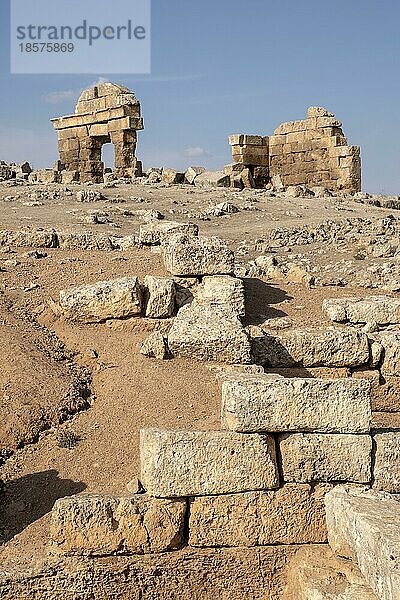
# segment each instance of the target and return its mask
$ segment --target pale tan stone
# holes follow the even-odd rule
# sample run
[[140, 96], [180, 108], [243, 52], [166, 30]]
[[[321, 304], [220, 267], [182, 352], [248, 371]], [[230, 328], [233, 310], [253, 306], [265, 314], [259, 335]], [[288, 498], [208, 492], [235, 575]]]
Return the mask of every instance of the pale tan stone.
[[354, 560], [358, 565], [367, 583], [377, 595], [380, 600], [398, 600], [400, 593], [400, 503], [389, 496], [381, 493], [348, 486], [338, 486], [326, 495], [325, 500], [329, 542], [334, 552], [341, 556]]
[[327, 538], [323, 497], [332, 487], [327, 484], [320, 484], [314, 487], [307, 484], [288, 484], [276, 491], [256, 492], [211, 496], [196, 497], [190, 502], [189, 545], [198, 547], [223, 546], [260, 546], [274, 544], [297, 544], [326, 542]]
[[206, 305], [220, 308], [229, 314], [233, 314], [240, 317], [245, 315], [245, 306], [244, 285], [241, 279], [225, 275], [217, 275], [213, 276], [207, 276], [203, 278], [201, 285], [196, 288], [194, 301], [196, 305]]
[[186, 234], [192, 236], [198, 236], [198, 226], [192, 223], [182, 223], [171, 221], [161, 221], [157, 220], [141, 225], [140, 224], [139, 243], [147, 245], [157, 245], [161, 244], [174, 234]]
[[284, 600], [378, 600], [376, 596], [366, 582], [356, 564], [335, 556], [329, 546], [312, 547], [308, 546], [299, 549], [288, 565], [288, 583], [283, 596]]
[[246, 435], [221, 431], [173, 431], [157, 429], [141, 430], [140, 441], [141, 473], [141, 482], [149, 494], [158, 497], [176, 497], [243, 492], [249, 490], [273, 489], [279, 486], [275, 452], [275, 442], [271, 436]]
[[[383, 348], [383, 361], [381, 367], [381, 372], [384, 377], [395, 377], [400, 375], [400, 329], [395, 331], [389, 331], [378, 335], [377, 337]], [[400, 300], [399, 302], [399, 316], [400, 314]]]
[[184, 305], [178, 312], [168, 336], [168, 346], [173, 356], [188, 358], [193, 358], [198, 360], [224, 362], [233, 364], [238, 363], [251, 363], [251, 351], [249, 339], [237, 316], [217, 306], [201, 305]]
[[194, 181], [194, 185], [197, 187], [203, 188], [226, 187], [230, 187], [230, 177], [223, 172], [225, 171], [205, 171], [197, 176]]
[[231, 430], [245, 432], [288, 432], [363, 433], [369, 432], [371, 423], [370, 383], [363, 380], [358, 381], [350, 379], [340, 380], [305, 379], [297, 378], [288, 379], [272, 375], [232, 375], [222, 383], [222, 425]]
[[147, 291], [146, 317], [157, 318], [168, 318], [173, 314], [175, 306], [175, 284], [172, 279], [163, 277], [146, 276], [144, 280], [144, 285]]
[[299, 433], [280, 436], [279, 445], [282, 463], [282, 474], [285, 482], [310, 482], [315, 481], [368, 483], [371, 479], [371, 462], [372, 440], [369, 435], [335, 434], [321, 434], [315, 433], [307, 434]]
[[391, 432], [381, 433], [374, 436], [374, 440], [376, 448], [375, 453], [375, 458], [373, 474], [374, 484], [374, 488], [393, 493], [400, 493], [400, 431], [396, 432]]
[[140, 353], [151, 358], [163, 359], [167, 358], [168, 354], [167, 350], [166, 339], [161, 332], [156, 330], [151, 333], [142, 343], [140, 349]]
[[[84, 600], [139, 600], [140, 596], [145, 600], [265, 600], [265, 594], [268, 589], [269, 600], [282, 600], [282, 591], [287, 579], [286, 566], [288, 561], [299, 549], [299, 545], [245, 548], [215, 548], [195, 549], [188, 547], [178, 551], [146, 555], [118, 556], [105, 557], [95, 560], [89, 557], [54, 557], [25, 570], [19, 565], [0, 572], [0, 589], [2, 600], [31, 600], [35, 594], [38, 599], [53, 600], [80, 598]], [[322, 549], [320, 543], [313, 548]]]
[[142, 495], [126, 496], [98, 495], [82, 495], [62, 498], [56, 501], [52, 511], [50, 532], [52, 553], [72, 555], [71, 554], [105, 555], [114, 554], [139, 554], [178, 549], [183, 544], [183, 532], [186, 504], [185, 499], [171, 500], [161, 500]]
[[198, 238], [186, 235], [177, 235], [169, 236], [165, 242], [163, 249], [163, 256], [166, 269], [174, 275], [181, 276], [197, 276], [227, 274], [232, 274], [234, 269], [234, 255], [223, 240], [215, 237], [211, 238], [200, 237]]
[[349, 321], [352, 323], [362, 323], [375, 322], [379, 325], [384, 325], [400, 323], [400, 300], [386, 296], [371, 296], [364, 298], [359, 298], [355, 297], [349, 298], [337, 298], [324, 300], [322, 307], [323, 310], [331, 320], [340, 322]]
[[104, 321], [113, 318], [123, 318], [140, 314], [142, 307], [142, 295], [139, 282], [136, 277], [124, 277], [122, 278], [106, 281], [102, 281], [92, 284], [72, 288], [60, 291], [60, 305], [63, 313], [66, 318], [77, 321], [90, 322]]
[[275, 367], [288, 367], [300, 364], [306, 367], [326, 366], [337, 367], [353, 367], [365, 364], [369, 361], [370, 352], [367, 336], [360, 332], [344, 329], [300, 328], [278, 334], [264, 336], [258, 339], [256, 349], [257, 359], [263, 365]]

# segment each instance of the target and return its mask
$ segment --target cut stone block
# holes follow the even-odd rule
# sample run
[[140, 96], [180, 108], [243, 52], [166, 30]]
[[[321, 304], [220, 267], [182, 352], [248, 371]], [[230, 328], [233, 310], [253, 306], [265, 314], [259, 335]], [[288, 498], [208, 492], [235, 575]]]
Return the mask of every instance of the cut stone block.
[[157, 429], [147, 429], [140, 432], [141, 481], [148, 493], [157, 497], [177, 497], [244, 492], [250, 490], [273, 489], [278, 487], [279, 481], [277, 470], [274, 439], [269, 436], [247, 435], [221, 431], [172, 431]]
[[242, 280], [234, 277], [222, 275], [203, 277], [202, 284], [197, 288], [194, 301], [198, 305], [207, 305], [213, 307], [217, 307], [229, 313], [240, 317], [245, 315], [245, 306], [244, 285]]
[[201, 174], [205, 172], [205, 168], [203, 167], [189, 167], [185, 173], [185, 182], [189, 184], [194, 184], [196, 177]]
[[238, 494], [196, 497], [190, 502], [189, 545], [199, 547], [212, 547], [259, 546], [277, 544], [321, 543], [327, 541], [323, 495], [332, 488], [327, 484], [320, 484], [314, 487], [306, 484], [288, 484], [276, 491], [250, 492]]
[[216, 237], [208, 238], [201, 237], [197, 238], [186, 235], [175, 235], [168, 238], [163, 247], [164, 262], [167, 270], [174, 275], [179, 276], [197, 276], [227, 274], [233, 274], [234, 270], [234, 254], [227, 246], [225, 242]]
[[163, 359], [167, 358], [168, 354], [166, 344], [166, 340], [162, 334], [162, 333], [158, 331], [154, 331], [145, 339], [141, 345], [140, 349], [140, 353], [151, 358]]
[[386, 494], [347, 486], [338, 486], [326, 495], [325, 500], [329, 543], [334, 552], [340, 556], [354, 560], [358, 565], [367, 583], [372, 589], [380, 600], [398, 600], [400, 596], [400, 503]]
[[175, 284], [173, 280], [168, 278], [151, 276], [146, 276], [144, 280], [144, 284], [148, 292], [148, 296], [146, 308], [146, 317], [157, 318], [165, 318], [169, 317], [173, 314], [175, 305]]
[[230, 177], [223, 172], [225, 171], [206, 171], [196, 176], [193, 184], [197, 187], [205, 188], [220, 187], [230, 187]]
[[62, 498], [56, 501], [52, 511], [50, 532], [52, 553], [67, 555], [75, 554], [82, 555], [141, 554], [177, 549], [182, 546], [186, 503], [185, 499], [171, 500], [162, 500], [149, 497], [145, 495], [123, 496], [119, 497], [111, 495], [81, 495]]
[[400, 331], [389, 331], [383, 333], [378, 336], [383, 349], [383, 361], [381, 367], [381, 372], [384, 377], [391, 376], [400, 376]]
[[98, 322], [114, 318], [123, 318], [140, 314], [142, 306], [142, 295], [138, 277], [124, 277], [117, 279], [104, 281], [60, 291], [60, 305], [64, 315], [68, 319], [85, 322]]
[[400, 493], [400, 432], [388, 432], [378, 434], [374, 436], [374, 440], [376, 447], [374, 469], [373, 473], [374, 485], [376, 489], [398, 494]]
[[343, 329], [331, 329], [303, 328], [290, 331], [277, 335], [266, 335], [261, 338], [256, 338], [255, 347], [257, 362], [273, 367], [283, 367], [301, 364], [306, 367], [323, 366], [342, 367], [346, 366], [351, 367], [366, 364], [369, 360], [369, 346], [367, 336], [360, 332]]
[[310, 482], [315, 481], [369, 483], [371, 479], [371, 463], [372, 441], [371, 437], [367, 435], [335, 434], [304, 434], [300, 433], [281, 436], [279, 440], [279, 445], [281, 456], [283, 477], [285, 482]]
[[380, 325], [396, 324], [400, 322], [400, 300], [387, 296], [371, 296], [366, 298], [350, 298], [330, 299], [324, 300], [322, 307], [323, 310], [332, 321], [342, 322], [349, 321], [352, 323], [363, 323], [374, 322]]
[[231, 430], [243, 432], [288, 432], [361, 433], [369, 432], [371, 423], [371, 410], [370, 383], [364, 380], [342, 379], [331, 380], [294, 378], [288, 379], [272, 375], [240, 375], [236, 376], [232, 375], [222, 383], [222, 426]]
[[170, 168], [165, 168], [162, 170], [162, 174], [161, 178], [163, 182], [171, 185], [174, 184], [182, 183], [184, 182], [185, 174], [183, 173]]
[[251, 363], [250, 343], [248, 337], [239, 320], [235, 315], [231, 314], [220, 308], [204, 305], [184, 305], [178, 312], [168, 336], [168, 345], [172, 355], [176, 357], [193, 358], [198, 360], [223, 362], [232, 364], [239, 363]]
[[372, 410], [391, 413], [400, 413], [400, 377], [385, 376], [385, 383], [378, 385], [372, 387]]
[[164, 242], [169, 237], [175, 234], [186, 234], [190, 236], [198, 236], [198, 226], [192, 223], [181, 223], [169, 221], [153, 221], [145, 224], [140, 225], [139, 242], [146, 245], [158, 245]]
[[284, 600], [379, 600], [366, 582], [357, 566], [353, 563], [335, 556], [329, 546], [318, 546], [311, 547], [307, 546], [299, 549], [288, 565], [288, 584], [284, 591]]

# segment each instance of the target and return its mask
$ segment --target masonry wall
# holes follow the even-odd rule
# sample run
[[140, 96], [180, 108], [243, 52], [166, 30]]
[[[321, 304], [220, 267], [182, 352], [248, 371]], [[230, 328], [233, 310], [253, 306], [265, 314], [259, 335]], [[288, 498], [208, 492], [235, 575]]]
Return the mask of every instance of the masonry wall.
[[101, 159], [102, 155], [102, 146], [107, 143], [113, 143], [115, 150], [115, 174], [119, 177], [131, 177], [138, 174], [138, 162], [135, 157], [137, 138], [137, 130], [143, 129], [140, 104], [133, 93], [125, 87], [109, 83], [105, 83], [85, 90], [78, 100], [74, 114], [52, 120], [54, 126], [58, 133], [58, 146], [61, 168], [69, 173], [72, 180], [79, 180], [83, 182], [103, 182], [104, 165]]
[[229, 141], [232, 147], [233, 164], [241, 164], [252, 169], [260, 167], [267, 167], [269, 177], [280, 176], [284, 186], [300, 185], [315, 186], [323, 186], [329, 189], [351, 192], [361, 191], [361, 171], [360, 148], [356, 146], [349, 146], [342, 129], [342, 123], [336, 119], [334, 115], [325, 109], [318, 107], [309, 107], [306, 119], [281, 124], [270, 137], [238, 135], [230, 136]]

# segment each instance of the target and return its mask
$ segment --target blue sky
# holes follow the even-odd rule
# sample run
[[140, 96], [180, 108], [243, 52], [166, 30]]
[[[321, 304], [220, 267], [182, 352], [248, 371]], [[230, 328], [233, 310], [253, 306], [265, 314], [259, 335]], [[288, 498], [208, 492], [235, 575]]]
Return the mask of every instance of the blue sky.
[[309, 105], [326, 106], [342, 120], [349, 143], [361, 145], [363, 165], [363, 188], [369, 192], [400, 194], [400, 109], [400, 3], [396, 0], [373, 2], [369, 0], [306, 0], [302, 3], [294, 0], [202, 0], [198, 2], [177, 0], [152, 0], [152, 74], [139, 76], [125, 75], [11, 75], [9, 65], [9, 0], [0, 0], [0, 32], [1, 36], [0, 73], [0, 159], [10, 161], [30, 160], [36, 166], [49, 166], [57, 157], [56, 136], [49, 121], [51, 117], [72, 113], [79, 91], [101, 78], [124, 84], [133, 89], [141, 102], [146, 130], [139, 134], [138, 156], [148, 166], [171, 166], [180, 168], [192, 164], [203, 164], [210, 168], [217, 168], [231, 161], [227, 135], [237, 132], [270, 134], [280, 122], [303, 118]]

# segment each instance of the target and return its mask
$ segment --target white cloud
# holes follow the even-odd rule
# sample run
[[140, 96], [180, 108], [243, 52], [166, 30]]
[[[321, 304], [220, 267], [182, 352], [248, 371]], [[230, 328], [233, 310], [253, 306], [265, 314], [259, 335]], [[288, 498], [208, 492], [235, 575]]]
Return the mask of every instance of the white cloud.
[[47, 93], [43, 97], [44, 102], [50, 104], [58, 104], [76, 101], [84, 89], [87, 89], [91, 87], [97, 86], [108, 81], [105, 77], [99, 77], [97, 80], [90, 83], [85, 87], [80, 89], [76, 89], [60, 90]]
[[184, 154], [186, 157], [193, 158], [208, 158], [212, 156], [210, 152], [209, 152], [203, 148], [199, 147], [190, 147], [186, 149], [185, 148]]
[[55, 91], [44, 95], [43, 98], [44, 102], [50, 104], [58, 104], [66, 102], [70, 102], [76, 98], [77, 94], [76, 90], [70, 90]]

